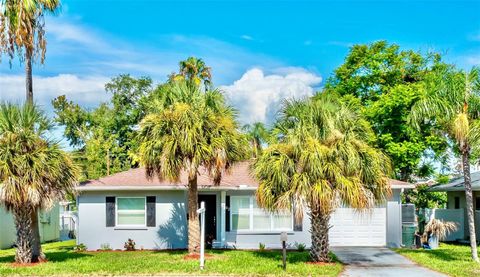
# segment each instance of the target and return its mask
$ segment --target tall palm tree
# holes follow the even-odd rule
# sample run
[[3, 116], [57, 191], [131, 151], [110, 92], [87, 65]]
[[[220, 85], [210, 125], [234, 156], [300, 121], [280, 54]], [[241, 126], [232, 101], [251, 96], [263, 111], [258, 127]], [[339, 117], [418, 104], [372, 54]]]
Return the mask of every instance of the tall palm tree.
[[260, 184], [256, 194], [259, 205], [271, 211], [294, 209], [296, 218], [301, 217], [307, 210], [311, 223], [311, 242], [310, 255], [313, 261], [329, 261], [329, 242], [328, 233], [330, 216], [338, 205], [345, 204], [357, 209], [373, 208], [376, 202], [383, 201], [390, 192], [387, 175], [390, 171], [389, 160], [384, 154], [367, 143], [372, 132], [367, 123], [354, 112], [326, 97], [320, 97], [316, 100], [312, 99], [288, 102], [283, 108], [275, 133], [279, 140], [264, 150], [253, 166], [253, 171]]
[[217, 90], [202, 91], [199, 86], [185, 81], [179, 81], [173, 83], [170, 89], [155, 103], [156, 109], [146, 116], [140, 125], [140, 160], [146, 167], [146, 175], [151, 178], [157, 176], [160, 180], [165, 179], [178, 182], [182, 171], [188, 173], [188, 249], [190, 253], [197, 251], [200, 239], [198, 214], [198, 191], [197, 178], [200, 168], [205, 169], [213, 178], [215, 184], [219, 184], [223, 173], [231, 167], [233, 163], [244, 158], [246, 151], [246, 141], [238, 129], [234, 111], [226, 105], [222, 94]]
[[49, 122], [42, 112], [32, 105], [17, 106], [9, 104], [0, 104], [0, 202], [13, 214], [17, 232], [17, 248], [15, 260], [20, 263], [36, 262], [41, 255], [40, 237], [38, 231], [38, 210], [52, 206], [53, 202], [64, 198], [68, 193], [72, 192], [77, 179], [78, 170], [69, 155], [62, 151], [58, 143], [45, 138], [45, 133], [50, 126]]
[[46, 48], [45, 28], [44, 17], [44, 13], [55, 13], [60, 7], [60, 0], [0, 0], [0, 51], [5, 53], [9, 56], [10, 61], [14, 58], [16, 53], [20, 58], [20, 60], [25, 62], [26, 84], [26, 98], [29, 103], [33, 103], [32, 61], [39, 57], [41, 63], [43, 63], [45, 58]]
[[431, 120], [438, 124], [442, 129], [444, 134], [454, 143], [462, 158], [462, 167], [464, 178], [467, 214], [469, 229], [472, 259], [478, 262], [474, 217], [472, 187], [470, 171], [470, 158], [472, 151], [480, 149], [480, 68], [472, 68], [470, 72], [457, 71], [453, 68], [448, 68], [440, 73], [432, 76], [426, 83], [426, 90], [421, 99], [412, 107], [411, 120], [418, 127], [419, 123]]
[[252, 147], [253, 152], [253, 156], [256, 157], [261, 153], [262, 149], [262, 144], [267, 142], [268, 136], [268, 131], [264, 124], [261, 122], [256, 122], [252, 124], [245, 124], [241, 129], [245, 132]]
[[179, 62], [179, 67], [180, 73], [172, 73], [169, 78], [171, 80], [186, 80], [187, 82], [191, 82], [198, 86], [203, 84], [206, 89], [210, 89], [212, 83], [211, 68], [207, 66], [203, 60], [199, 58], [194, 57], [190, 57], [185, 60]]

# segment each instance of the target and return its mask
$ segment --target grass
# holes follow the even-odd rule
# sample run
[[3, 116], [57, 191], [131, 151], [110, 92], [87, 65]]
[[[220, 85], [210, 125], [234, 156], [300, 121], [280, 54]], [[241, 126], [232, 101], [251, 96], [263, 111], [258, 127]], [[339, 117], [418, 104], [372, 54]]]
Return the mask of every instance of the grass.
[[480, 265], [471, 260], [470, 247], [468, 246], [442, 243], [439, 248], [434, 250], [414, 249], [395, 249], [396, 252], [405, 256], [415, 262], [430, 269], [447, 274], [451, 276], [480, 276]]
[[26, 267], [14, 267], [12, 263], [14, 259], [15, 249], [0, 250], [0, 276], [11, 275], [45, 275], [49, 276], [56, 275], [70, 276], [81, 275], [175, 275], [198, 275], [202, 274], [209, 275], [258, 276], [336, 276], [342, 271], [342, 265], [338, 262], [325, 265], [308, 264], [308, 252], [288, 252], [287, 261], [287, 272], [283, 271], [281, 267], [281, 251], [264, 251], [216, 250], [206, 251], [212, 256], [206, 259], [205, 270], [200, 271], [198, 267], [198, 260], [185, 260], [186, 251], [164, 251], [104, 252], [73, 252], [74, 241], [46, 243], [43, 247], [49, 262]]

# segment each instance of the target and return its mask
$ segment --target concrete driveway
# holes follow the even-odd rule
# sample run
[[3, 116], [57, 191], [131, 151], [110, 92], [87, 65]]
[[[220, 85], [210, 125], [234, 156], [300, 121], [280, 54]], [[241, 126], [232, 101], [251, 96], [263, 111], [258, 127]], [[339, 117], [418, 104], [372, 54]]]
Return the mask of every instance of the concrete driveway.
[[331, 249], [339, 259], [341, 261], [346, 265], [344, 271], [341, 276], [350, 277], [368, 277], [372, 276], [391, 277], [395, 276], [406, 277], [427, 277], [447, 276], [420, 266], [416, 264], [399, 254], [387, 248], [365, 247], [335, 247]]

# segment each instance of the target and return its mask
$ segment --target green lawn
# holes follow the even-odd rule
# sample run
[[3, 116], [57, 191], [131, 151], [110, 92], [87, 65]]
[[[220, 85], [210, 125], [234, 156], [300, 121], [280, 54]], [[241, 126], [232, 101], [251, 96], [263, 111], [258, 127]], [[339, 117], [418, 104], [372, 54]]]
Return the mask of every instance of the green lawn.
[[198, 270], [198, 260], [184, 260], [185, 251], [166, 251], [162, 252], [146, 251], [124, 252], [87, 252], [79, 253], [72, 251], [74, 241], [44, 244], [44, 249], [49, 262], [28, 267], [13, 267], [11, 263], [14, 259], [14, 249], [0, 250], [0, 276], [9, 275], [85, 275], [89, 274], [98, 275], [128, 275], [183, 274], [190, 274], [194, 275], [203, 274], [210, 274], [254, 276], [275, 276], [279, 275], [316, 276], [336, 276], [342, 271], [342, 265], [338, 263], [327, 265], [306, 264], [309, 259], [308, 252], [288, 252], [287, 272], [283, 272], [281, 265], [281, 253], [277, 251], [269, 251], [259, 252], [255, 251], [225, 250], [206, 251], [212, 256], [206, 261], [206, 267], [204, 271]]
[[438, 249], [432, 250], [426, 250], [420, 249], [416, 250], [408, 249], [395, 249], [395, 251], [405, 256], [415, 262], [428, 268], [453, 276], [480, 276], [480, 264], [471, 261], [470, 250], [469, 246], [442, 243]]

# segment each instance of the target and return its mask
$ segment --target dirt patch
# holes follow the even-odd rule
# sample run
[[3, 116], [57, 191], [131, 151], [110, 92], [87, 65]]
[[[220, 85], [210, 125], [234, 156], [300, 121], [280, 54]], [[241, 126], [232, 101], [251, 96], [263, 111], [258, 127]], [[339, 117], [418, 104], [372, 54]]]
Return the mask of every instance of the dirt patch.
[[315, 262], [309, 261], [311, 262], [306, 262], [306, 264], [308, 264], [320, 266], [332, 266], [336, 264], [332, 262]]
[[[200, 258], [200, 254], [196, 253], [192, 253], [194, 254], [188, 254], [184, 256], [184, 260], [199, 260]], [[213, 257], [213, 255], [205, 253], [204, 257], [206, 258], [204, 259], [209, 259]]]
[[25, 264], [14, 262], [10, 264], [12, 266], [10, 267], [18, 268], [29, 267], [33, 267], [47, 262], [47, 260], [43, 260], [38, 262], [33, 263], [29, 263]]

